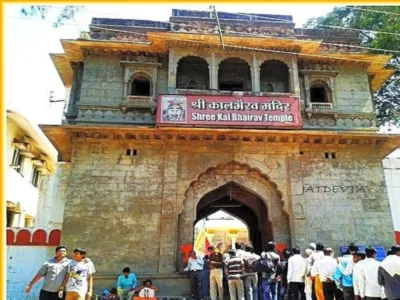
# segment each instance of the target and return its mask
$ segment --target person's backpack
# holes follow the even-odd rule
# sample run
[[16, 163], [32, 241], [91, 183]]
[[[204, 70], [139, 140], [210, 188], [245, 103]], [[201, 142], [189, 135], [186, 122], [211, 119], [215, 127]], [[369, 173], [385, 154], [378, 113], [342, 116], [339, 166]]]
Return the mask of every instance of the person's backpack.
[[252, 254], [248, 254], [243, 258], [244, 262], [244, 266], [245, 270], [246, 273], [250, 273], [254, 272], [253, 269], [254, 264], [257, 260], [255, 256]]
[[276, 272], [276, 264], [274, 261], [274, 260], [269, 253], [266, 253], [264, 258], [261, 258], [254, 262], [252, 269], [254, 273], [255, 272], [267, 273], [271, 274]]

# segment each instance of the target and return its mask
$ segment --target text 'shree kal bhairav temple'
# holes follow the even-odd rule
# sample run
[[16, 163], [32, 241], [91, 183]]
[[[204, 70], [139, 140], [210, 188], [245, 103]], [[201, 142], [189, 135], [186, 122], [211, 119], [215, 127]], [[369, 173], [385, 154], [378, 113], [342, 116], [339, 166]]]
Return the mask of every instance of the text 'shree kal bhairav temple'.
[[258, 252], [269, 239], [283, 245], [305, 247], [310, 242], [320, 240], [336, 249], [350, 241], [388, 246], [394, 242], [394, 233], [381, 160], [399, 146], [399, 136], [377, 135], [373, 95], [395, 71], [384, 68], [390, 56], [365, 53], [355, 31], [296, 29], [291, 16], [218, 13], [220, 28], [213, 13], [173, 9], [169, 22], [94, 18], [89, 30], [75, 40], [61, 40], [65, 54], [50, 55], [70, 95], [62, 126], [41, 126], [58, 150], [63, 161], [69, 162], [66, 200], [62, 240], [68, 247], [85, 246], [97, 269], [96, 289], [112, 286], [123, 267], [129, 266], [141, 277], [155, 278], [164, 294], [182, 294], [188, 291], [188, 279], [177, 274], [187, 258], [187, 251], [194, 242], [194, 223], [222, 208], [249, 225], [249, 237]]

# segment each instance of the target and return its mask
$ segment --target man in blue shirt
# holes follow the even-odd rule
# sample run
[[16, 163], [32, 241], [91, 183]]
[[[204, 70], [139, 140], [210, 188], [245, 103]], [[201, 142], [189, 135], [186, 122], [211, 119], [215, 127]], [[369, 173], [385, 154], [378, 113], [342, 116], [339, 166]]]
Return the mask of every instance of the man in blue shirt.
[[339, 260], [339, 263], [333, 276], [333, 278], [336, 282], [340, 284], [340, 285], [343, 290], [344, 300], [354, 300], [353, 276], [353, 268], [354, 264], [353, 259], [353, 253], [356, 253], [359, 249], [358, 245], [354, 243], [350, 243], [348, 247], [347, 253]]
[[123, 270], [123, 274], [118, 277], [117, 286], [118, 294], [120, 298], [120, 300], [129, 300], [131, 297], [133, 292], [137, 285], [137, 279], [134, 273], [130, 273], [130, 268], [126, 266]]

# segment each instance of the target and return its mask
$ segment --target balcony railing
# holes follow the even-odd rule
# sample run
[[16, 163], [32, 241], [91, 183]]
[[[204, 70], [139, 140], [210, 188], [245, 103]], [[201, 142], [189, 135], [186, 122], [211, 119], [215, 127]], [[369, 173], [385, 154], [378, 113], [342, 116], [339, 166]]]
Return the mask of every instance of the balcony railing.
[[250, 91], [236, 91], [218, 90], [208, 90], [188, 89], [176, 89], [176, 93], [178, 94], [187, 95], [214, 95], [229, 96], [233, 95], [234, 96], [251, 96], [253, 93]]
[[125, 100], [121, 102], [121, 109], [124, 111], [131, 108], [146, 108], [154, 110], [156, 108], [156, 104], [151, 96], [144, 96], [128, 95]]
[[314, 110], [333, 110], [333, 104], [331, 103], [311, 103], [311, 108]]
[[211, 90], [207, 90], [189, 89], [176, 89], [176, 93], [178, 94], [187, 95], [211, 95], [212, 93], [212, 91]]

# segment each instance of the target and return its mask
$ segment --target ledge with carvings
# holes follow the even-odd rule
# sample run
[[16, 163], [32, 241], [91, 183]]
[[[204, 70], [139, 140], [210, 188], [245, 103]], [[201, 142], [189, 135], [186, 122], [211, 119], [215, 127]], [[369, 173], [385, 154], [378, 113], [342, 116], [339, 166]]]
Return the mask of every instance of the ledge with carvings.
[[312, 129], [345, 130], [366, 130], [377, 131], [376, 116], [372, 113], [349, 113], [337, 111], [323, 112], [325, 111], [315, 111], [311, 114], [305, 113], [302, 118], [303, 120], [303, 129]]
[[[155, 116], [151, 109], [133, 109], [135, 110], [127, 109], [125, 113], [123, 108], [120, 106], [108, 106], [80, 105], [78, 111], [78, 115], [75, 121], [77, 123], [93, 123], [116, 124], [155, 124]], [[155, 110], [155, 103], [154, 108]]]
[[[268, 25], [263, 22], [250, 22], [241, 22], [237, 20], [233, 20], [231, 23], [226, 20], [221, 21], [221, 29], [224, 35], [240, 35], [263, 36], [289, 37], [293, 37], [294, 33], [293, 28], [286, 28], [279, 25]], [[174, 32], [192, 33], [205, 34], [218, 34], [219, 30], [217, 24], [212, 24], [212, 22], [194, 21], [176, 22], [171, 24], [171, 31]]]
[[129, 95], [121, 102], [120, 106], [123, 113], [125, 113], [130, 110], [143, 109], [149, 109], [152, 114], [154, 114], [156, 109], [156, 104], [153, 100], [153, 96], [143, 96]]

